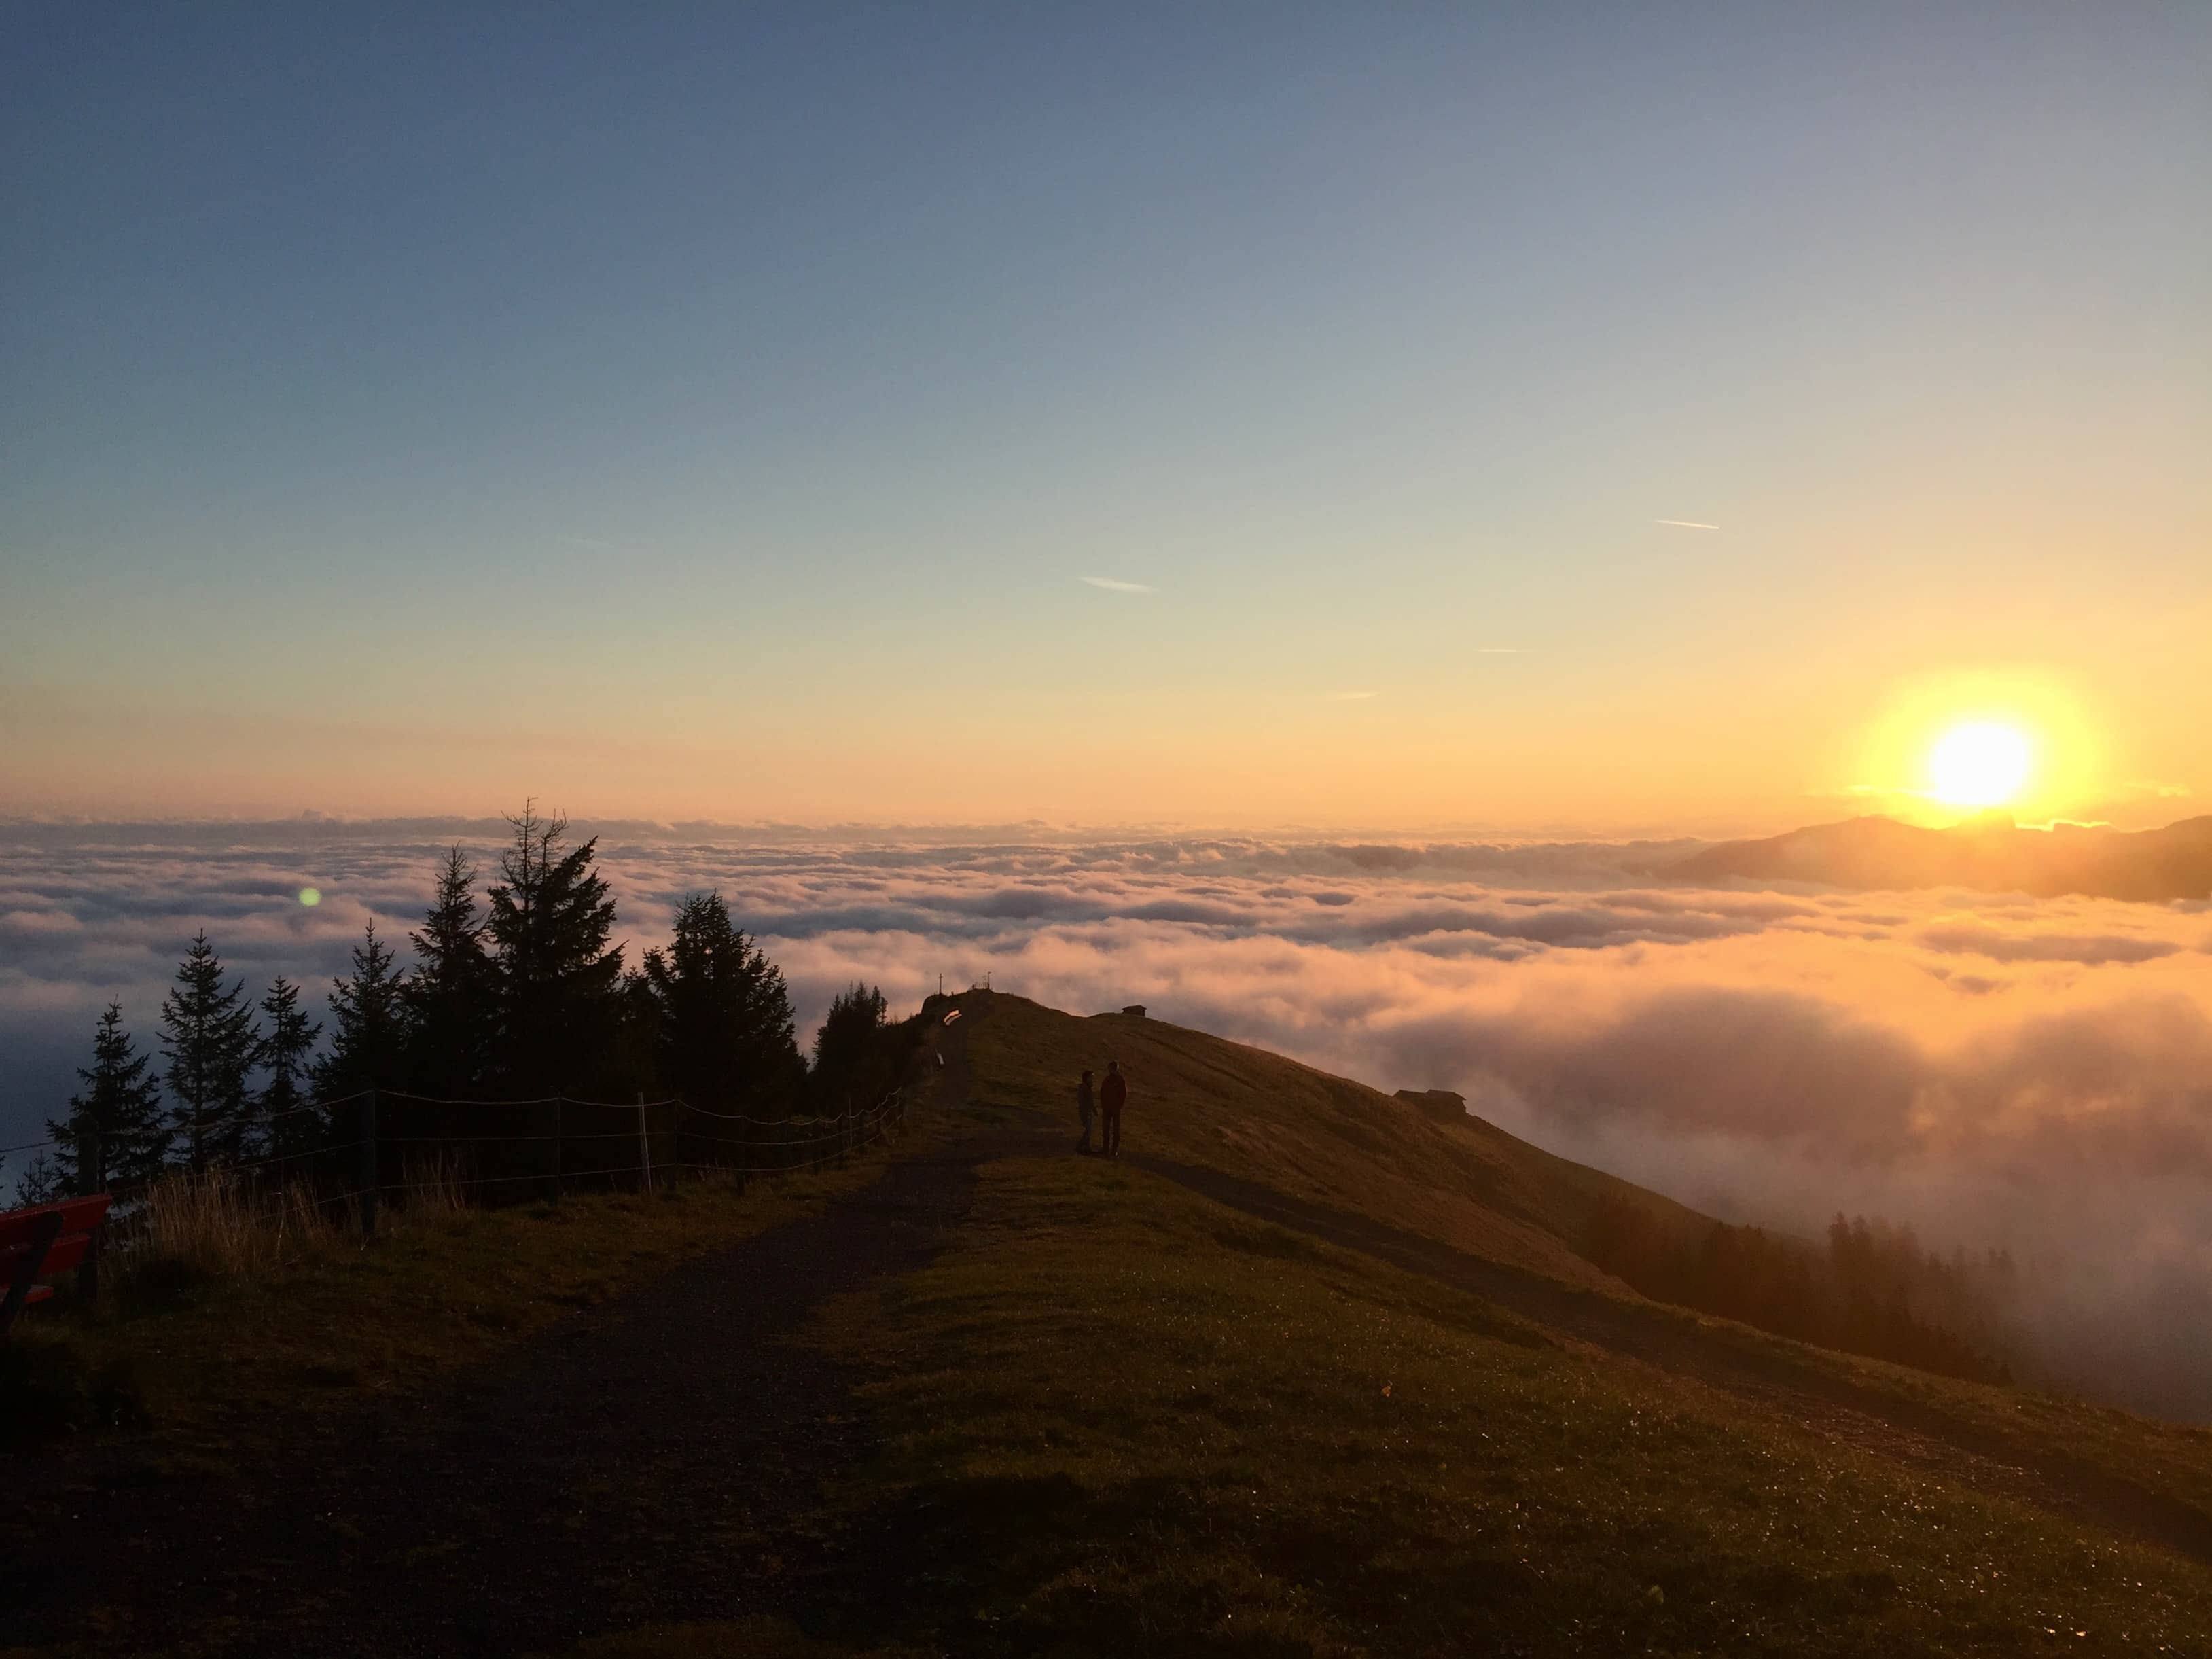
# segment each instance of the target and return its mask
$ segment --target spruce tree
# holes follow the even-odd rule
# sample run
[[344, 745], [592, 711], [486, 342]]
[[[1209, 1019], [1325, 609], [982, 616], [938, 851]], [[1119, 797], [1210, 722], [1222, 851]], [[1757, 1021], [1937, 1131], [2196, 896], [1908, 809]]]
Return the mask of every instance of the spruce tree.
[[583, 1091], [605, 1084], [618, 1064], [616, 1049], [620, 1021], [621, 947], [610, 945], [616, 910], [605, 881], [595, 872], [596, 838], [564, 852], [567, 823], [559, 814], [542, 818], [527, 802], [520, 817], [510, 818], [515, 839], [501, 860], [504, 881], [489, 890], [489, 933], [495, 948], [498, 1003], [495, 1066], [506, 1086], [525, 1097]]
[[256, 1126], [260, 1139], [259, 1152], [270, 1158], [291, 1159], [318, 1151], [328, 1142], [328, 1126], [322, 1114], [313, 1109], [309, 1085], [313, 1053], [321, 1025], [308, 1019], [299, 1001], [300, 988], [281, 974], [273, 980], [259, 1007], [268, 1024], [257, 1060], [266, 1076], [255, 1101]]
[[832, 1109], [848, 1103], [848, 1097], [874, 1093], [878, 1073], [883, 1070], [881, 1036], [885, 1028], [887, 1003], [879, 988], [856, 983], [836, 997], [815, 1038], [811, 1080], [817, 1100]]
[[152, 1056], [137, 1054], [131, 1036], [122, 1025], [119, 1003], [111, 1002], [95, 1024], [93, 1068], [77, 1070], [84, 1089], [70, 1101], [70, 1115], [64, 1121], [47, 1121], [47, 1130], [54, 1140], [59, 1191], [75, 1195], [112, 1188], [130, 1190], [144, 1187], [165, 1167], [173, 1130], [164, 1120], [159, 1088], [149, 1073]]
[[696, 1105], [764, 1116], [785, 1115], [794, 1103], [804, 1076], [787, 993], [781, 973], [732, 921], [726, 902], [718, 893], [690, 896], [680, 907], [671, 945], [647, 953], [643, 975], [660, 1010], [660, 1079]]
[[28, 1206], [46, 1204], [68, 1195], [62, 1170], [58, 1164], [44, 1152], [40, 1152], [30, 1159], [17, 1179], [15, 1198], [19, 1206]]
[[224, 987], [222, 962], [202, 930], [195, 937], [176, 974], [176, 986], [163, 1000], [161, 1045], [167, 1063], [164, 1080], [177, 1102], [174, 1117], [188, 1168], [198, 1173], [216, 1164], [236, 1161], [247, 1126], [249, 1079], [258, 1041], [241, 981]]
[[618, 1075], [607, 1079], [615, 1085], [610, 1098], [621, 1099], [632, 1093], [660, 1095], [666, 1087], [662, 1060], [664, 1019], [659, 1000], [647, 974], [641, 969], [624, 969], [617, 993], [618, 1010], [615, 1054]]
[[418, 963], [401, 990], [408, 1020], [408, 1073], [411, 1086], [426, 1094], [447, 1098], [466, 1098], [482, 1090], [490, 1060], [490, 1048], [497, 1012], [493, 966], [484, 944], [485, 927], [474, 893], [476, 870], [458, 845], [450, 848], [438, 876], [435, 896], [422, 930], [410, 933]]
[[313, 1065], [311, 1073], [316, 1094], [325, 1101], [355, 1094], [368, 1087], [394, 1087], [399, 1080], [404, 1034], [400, 977], [392, 952], [377, 938], [373, 922], [366, 927], [363, 943], [351, 951], [352, 973], [334, 981], [328, 1000], [332, 1017], [333, 1041], [329, 1053]]

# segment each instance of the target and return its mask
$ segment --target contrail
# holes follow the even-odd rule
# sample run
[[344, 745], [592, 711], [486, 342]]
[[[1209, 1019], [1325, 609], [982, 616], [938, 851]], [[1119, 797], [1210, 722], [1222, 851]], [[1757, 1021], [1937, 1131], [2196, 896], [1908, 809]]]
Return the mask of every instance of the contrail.
[[1721, 527], [1716, 524], [1663, 519], [1655, 519], [1650, 522], [1657, 525], [1674, 527], [1691, 528], [1703, 530], [1717, 530]]
[[1152, 586], [1101, 576], [1085, 575], [1078, 579], [1085, 583], [1111, 592], [1147, 595], [1157, 594], [1159, 590]]

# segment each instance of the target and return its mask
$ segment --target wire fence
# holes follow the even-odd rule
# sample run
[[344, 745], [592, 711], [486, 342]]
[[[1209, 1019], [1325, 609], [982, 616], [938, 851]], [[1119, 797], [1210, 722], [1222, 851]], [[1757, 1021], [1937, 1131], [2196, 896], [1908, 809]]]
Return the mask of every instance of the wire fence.
[[[811, 1116], [765, 1117], [697, 1106], [679, 1096], [616, 1103], [560, 1095], [522, 1099], [457, 1099], [368, 1088], [227, 1126], [223, 1142], [242, 1144], [249, 1156], [189, 1158], [181, 1170], [218, 1188], [230, 1209], [258, 1223], [341, 1216], [373, 1237], [382, 1204], [432, 1200], [444, 1206], [524, 1201], [577, 1191], [663, 1191], [688, 1178], [749, 1179], [836, 1165], [904, 1124], [905, 1095], [897, 1088], [872, 1103]], [[106, 1187], [99, 1148], [70, 1143], [82, 1168], [94, 1171], [94, 1190]], [[64, 1148], [53, 1139], [0, 1150], [0, 1155], [50, 1154]], [[189, 1146], [204, 1149], [216, 1137], [187, 1123], [177, 1132]], [[119, 1190], [121, 1221], [143, 1192]]]

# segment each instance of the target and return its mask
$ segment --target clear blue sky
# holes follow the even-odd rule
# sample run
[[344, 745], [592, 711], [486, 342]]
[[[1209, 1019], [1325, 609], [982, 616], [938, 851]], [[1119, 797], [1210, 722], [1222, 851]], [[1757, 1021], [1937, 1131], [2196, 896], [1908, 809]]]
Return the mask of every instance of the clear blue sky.
[[526, 789], [599, 814], [1642, 821], [1722, 811], [1792, 817], [1802, 797], [1863, 784], [1881, 712], [1954, 675], [2072, 710], [2081, 789], [2212, 787], [2205, 455], [2212, 452], [2212, 7], [2176, 6], [84, 7], [0, 9], [0, 811], [496, 811]]

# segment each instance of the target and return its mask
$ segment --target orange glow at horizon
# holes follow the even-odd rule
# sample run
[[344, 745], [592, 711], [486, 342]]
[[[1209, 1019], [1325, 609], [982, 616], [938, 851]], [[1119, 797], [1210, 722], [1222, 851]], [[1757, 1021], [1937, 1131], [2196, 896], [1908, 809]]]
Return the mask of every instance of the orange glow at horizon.
[[1960, 813], [2007, 809], [2027, 823], [2073, 816], [2113, 799], [2102, 727], [2082, 693], [2057, 675], [2039, 669], [1978, 669], [1923, 676], [1898, 684], [1860, 734], [1856, 793], [1885, 811], [1912, 820], [1942, 823]]

